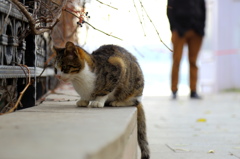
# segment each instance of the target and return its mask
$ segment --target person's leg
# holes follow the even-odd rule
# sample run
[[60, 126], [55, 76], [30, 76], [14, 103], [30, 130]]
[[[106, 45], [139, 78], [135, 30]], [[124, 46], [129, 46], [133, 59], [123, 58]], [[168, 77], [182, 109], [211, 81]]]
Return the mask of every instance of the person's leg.
[[182, 52], [185, 41], [185, 39], [184, 37], [180, 37], [178, 33], [176, 32], [178, 31], [172, 31], [172, 37], [173, 49], [173, 53], [172, 60], [173, 60], [172, 64], [171, 81], [171, 89], [173, 93], [176, 92], [177, 92], [178, 88], [177, 86], [178, 84], [179, 68], [182, 55]]
[[187, 41], [189, 51], [189, 55], [190, 73], [190, 88], [191, 92], [195, 92], [197, 91], [196, 84], [197, 86], [198, 72], [198, 68], [196, 62], [197, 62], [197, 58], [199, 53], [199, 51], [201, 47], [203, 37], [199, 35], [193, 31], [192, 30], [189, 34], [189, 37]]

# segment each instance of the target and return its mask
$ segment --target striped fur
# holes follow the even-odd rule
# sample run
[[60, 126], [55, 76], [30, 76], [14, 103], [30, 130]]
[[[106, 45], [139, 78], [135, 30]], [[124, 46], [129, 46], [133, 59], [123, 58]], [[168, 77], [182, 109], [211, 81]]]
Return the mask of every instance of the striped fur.
[[57, 77], [65, 82], [68, 81], [72, 82], [75, 89], [81, 98], [77, 103], [77, 106], [92, 107], [104, 107], [104, 105], [117, 106], [136, 106], [138, 111], [138, 141], [141, 151], [141, 159], [149, 159], [150, 157], [146, 133], [146, 124], [144, 111], [140, 99], [141, 98], [144, 86], [144, 78], [140, 67], [135, 57], [124, 48], [114, 45], [106, 45], [102, 46], [91, 54], [88, 53], [83, 49], [75, 45], [71, 42], [67, 42], [65, 48], [55, 48], [57, 54], [55, 62]]

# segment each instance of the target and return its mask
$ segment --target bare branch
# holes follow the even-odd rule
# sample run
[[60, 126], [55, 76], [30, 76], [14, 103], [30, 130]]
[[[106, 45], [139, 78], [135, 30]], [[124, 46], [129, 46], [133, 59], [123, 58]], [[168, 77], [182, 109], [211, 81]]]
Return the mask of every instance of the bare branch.
[[96, 28], [89, 23], [85, 21], [84, 23], [88, 24], [90, 26], [94, 29], [107, 35], [113, 37], [117, 39], [122, 40], [122, 39], [107, 33]]
[[149, 20], [152, 24], [158, 36], [160, 41], [169, 51], [173, 52], [162, 40], [159, 33], [156, 28], [156, 27], [152, 21], [145, 8], [144, 5], [143, 5], [141, 0], [138, 1], [140, 2], [142, 9], [143, 7], [143, 9]]
[[[31, 9], [26, 6], [25, 6], [18, 0], [11, 0], [11, 2], [15, 4], [27, 19], [29, 24], [29, 28], [27, 31], [35, 35], [37, 35], [41, 34], [45, 32], [51, 31], [58, 21], [59, 16], [61, 15], [62, 7], [66, 5], [67, 0], [63, 0], [60, 5], [54, 2], [50, 1], [50, 3], [56, 5], [54, 6], [45, 3], [40, 0], [36, 0], [30, 4], [37, 2], [36, 8]], [[43, 22], [45, 26], [40, 26], [40, 23]], [[44, 13], [47, 15], [42, 15], [42, 10], [44, 10]], [[29, 11], [30, 9], [32, 12], [31, 14]]]
[[118, 8], [116, 8], [107, 4], [104, 3], [98, 0], [95, 0], [98, 2], [111, 8], [118, 10]]
[[42, 33], [46, 31], [47, 31], [49, 30], [37, 31], [39, 30], [35, 29], [35, 25], [36, 23], [34, 19], [31, 15], [27, 10], [23, 4], [17, 0], [11, 0], [20, 10], [26, 17], [27, 18], [29, 22], [29, 26], [31, 30], [31, 32], [37, 35]]
[[134, 0], [133, 1], [133, 3], [137, 13], [138, 17], [139, 20], [142, 27], [143, 32], [144, 32], [144, 36], [146, 36], [145, 30], [144, 30], [143, 23], [142, 22], [138, 11]]
[[62, 9], [65, 11], [71, 14], [79, 19], [81, 19], [82, 22], [81, 24], [80, 22], [77, 23], [81, 26], [82, 23], [83, 23], [85, 23], [92, 27], [94, 29], [107, 35], [113, 37], [117, 39], [122, 40], [122, 39], [107, 33], [103, 31], [98, 29], [89, 23], [85, 21], [82, 20], [83, 18], [78, 16], [67, 9]]
[[53, 25], [48, 27], [36, 27], [36, 29], [41, 29], [45, 28], [51, 30], [52, 30], [52, 28], [59, 22], [58, 18]]
[[23, 70], [25, 74], [25, 70], [21, 67], [25, 67], [27, 69], [28, 77], [28, 83], [22, 91], [21, 93], [20, 91], [20, 94], [17, 100], [17, 101], [14, 106], [10, 108], [7, 112], [3, 113], [0, 114], [0, 115], [7, 114], [13, 112], [16, 108], [17, 110], [18, 105], [19, 105], [22, 98], [22, 97], [27, 89], [31, 84], [31, 75], [30, 71], [26, 65], [18, 64]]
[[54, 52], [46, 61], [44, 64], [44, 67], [42, 71], [38, 77], [39, 78], [40, 78], [46, 69], [47, 67], [51, 67], [54, 65], [48, 65], [48, 64], [52, 59], [56, 57], [56, 53]]

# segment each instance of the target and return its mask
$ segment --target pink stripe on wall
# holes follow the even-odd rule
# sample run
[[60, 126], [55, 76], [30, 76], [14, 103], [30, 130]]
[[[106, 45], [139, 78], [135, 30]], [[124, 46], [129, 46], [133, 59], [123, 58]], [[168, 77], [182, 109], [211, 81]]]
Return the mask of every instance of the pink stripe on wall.
[[215, 55], [219, 56], [223, 55], [227, 55], [240, 53], [240, 49], [230, 49], [228, 50], [221, 50], [215, 51]]

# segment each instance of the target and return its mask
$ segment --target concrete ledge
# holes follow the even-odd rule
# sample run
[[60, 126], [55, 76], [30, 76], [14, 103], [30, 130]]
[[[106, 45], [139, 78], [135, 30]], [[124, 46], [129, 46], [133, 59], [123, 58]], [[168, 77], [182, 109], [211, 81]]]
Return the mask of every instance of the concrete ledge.
[[[79, 108], [75, 106], [76, 100], [77, 97], [68, 97], [71, 99], [60, 101], [49, 100], [38, 106], [22, 110], [17, 112], [1, 116], [0, 117], [0, 154], [2, 159], [137, 159], [137, 127], [136, 119], [137, 117], [136, 108], [132, 107], [112, 108], [113, 107], [97, 108]], [[53, 96], [47, 99], [54, 99], [59, 96]], [[64, 99], [62, 95], [60, 99]]]

